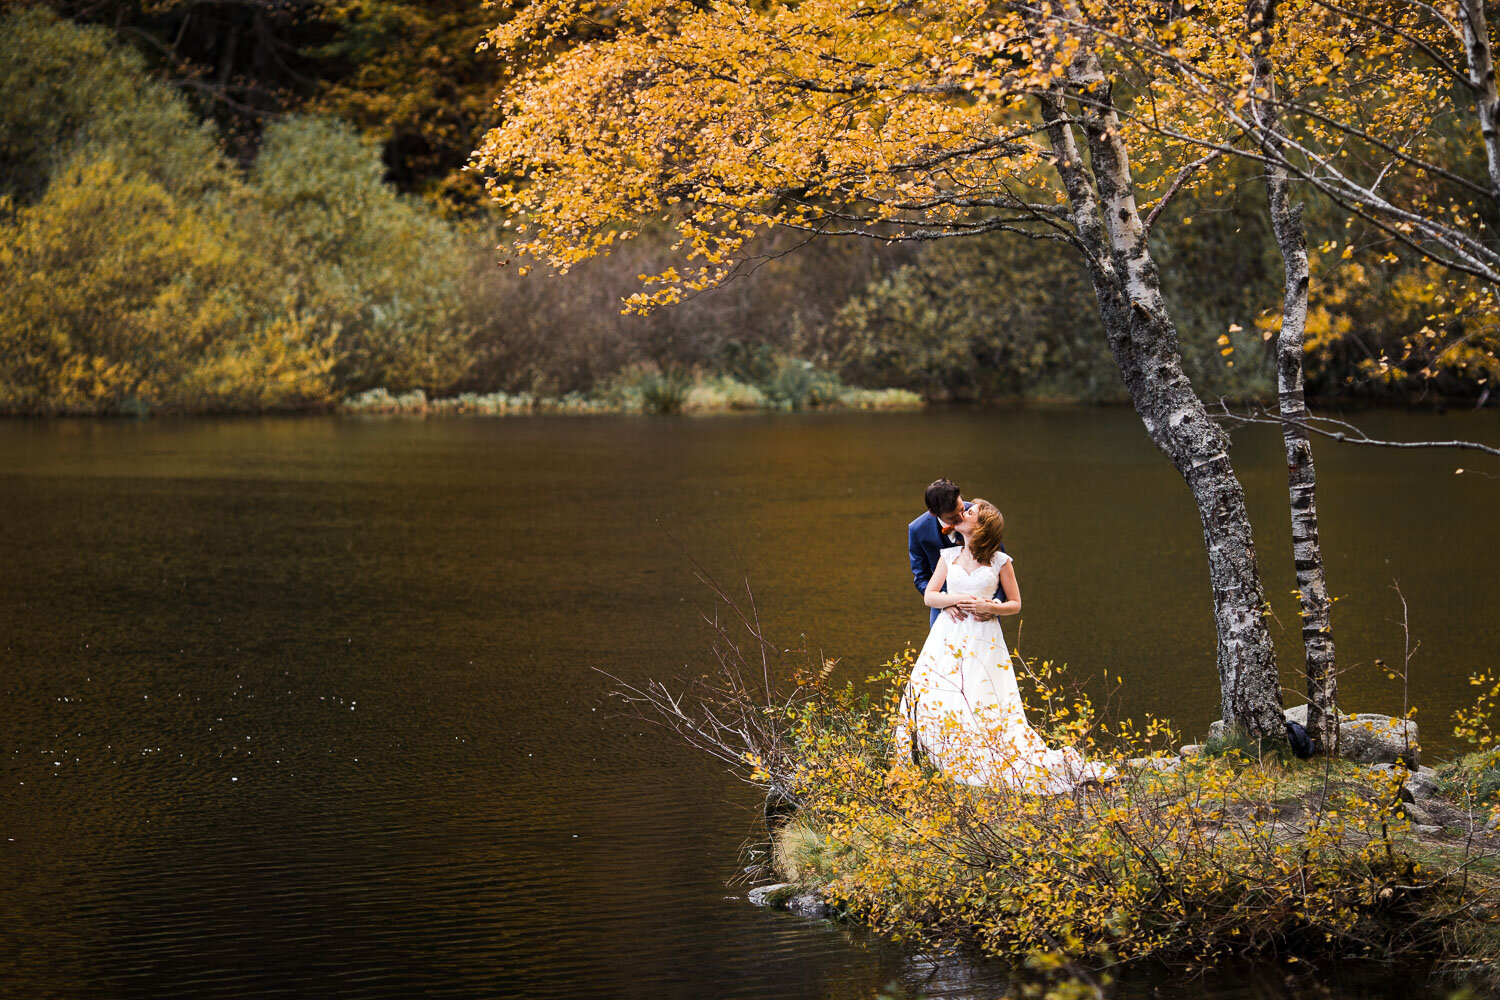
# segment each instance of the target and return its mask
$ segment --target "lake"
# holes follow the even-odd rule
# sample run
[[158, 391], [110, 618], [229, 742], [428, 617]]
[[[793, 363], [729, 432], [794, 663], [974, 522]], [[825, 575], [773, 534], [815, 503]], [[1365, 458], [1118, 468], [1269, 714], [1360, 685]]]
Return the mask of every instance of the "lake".
[[[904, 529], [930, 480], [945, 474], [1004, 511], [1025, 609], [1004, 628], [1021, 653], [1120, 678], [1119, 711], [1166, 715], [1195, 737], [1219, 714], [1213, 627], [1200, 530], [1188, 491], [1127, 409], [1023, 409], [665, 419], [618, 417], [443, 420], [338, 418], [0, 422], [0, 995], [19, 997], [431, 997], [872, 998], [889, 984], [931, 996], [992, 997], [1006, 990], [1005, 969], [957, 956], [918, 956], [858, 931], [750, 907], [733, 879], [757, 830], [757, 793], [719, 767], [614, 714], [599, 667], [633, 682], [705, 669], [711, 598], [692, 573], [691, 556], [729, 584], [748, 579], [772, 636], [841, 659], [835, 678], [859, 681], [925, 632], [927, 618], [905, 562]], [[1472, 701], [1467, 675], [1496, 666], [1500, 463], [1471, 453], [1363, 448], [1317, 441], [1320, 510], [1346, 710], [1394, 712], [1415, 703], [1429, 761], [1453, 752], [1450, 712]], [[1289, 702], [1302, 688], [1284, 465], [1276, 431], [1239, 431], [1233, 456], [1248, 493]], [[1445, 996], [1404, 976], [1348, 977], [1326, 988], [1267, 972], [1213, 988], [1216, 996]], [[1496, 413], [1369, 413], [1356, 416], [1374, 437], [1500, 439]], [[1407, 692], [1372, 664], [1403, 661], [1400, 586], [1416, 643]], [[1203, 996], [1201, 983], [1165, 995]]]

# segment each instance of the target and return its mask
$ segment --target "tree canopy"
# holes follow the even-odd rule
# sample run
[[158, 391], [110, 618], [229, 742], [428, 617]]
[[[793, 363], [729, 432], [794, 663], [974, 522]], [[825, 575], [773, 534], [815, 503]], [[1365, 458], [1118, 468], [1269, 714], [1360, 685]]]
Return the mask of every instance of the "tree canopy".
[[[1320, 0], [1278, 4], [1266, 51], [1279, 69], [1275, 98], [1250, 93], [1253, 39], [1238, 2], [884, 3], [832, 0], [793, 4], [667, 0], [576, 4], [544, 1], [511, 7], [488, 41], [523, 68], [504, 98], [505, 121], [487, 135], [477, 157], [500, 204], [518, 217], [516, 250], [563, 271], [637, 233], [643, 220], [666, 221], [677, 230], [679, 257], [649, 276], [630, 306], [649, 309], [725, 278], [753, 235], [775, 225], [913, 241], [1002, 230], [1076, 244], [1038, 106], [1083, 59], [1094, 59], [1131, 157], [1133, 190], [1147, 227], [1191, 225], [1193, 215], [1166, 213], [1167, 202], [1197, 199], [1210, 212], [1246, 178], [1234, 161], [1267, 159], [1257, 107], [1274, 103], [1290, 141], [1280, 156], [1317, 201], [1317, 277], [1333, 294], [1313, 307], [1314, 351], [1385, 378], [1491, 378], [1497, 335], [1493, 281], [1495, 202], [1474, 102], [1484, 97], [1466, 82], [1462, 6], [1390, 0], [1345, 6]], [[1360, 318], [1336, 307], [1366, 297], [1433, 318], [1385, 343], [1353, 336]]]

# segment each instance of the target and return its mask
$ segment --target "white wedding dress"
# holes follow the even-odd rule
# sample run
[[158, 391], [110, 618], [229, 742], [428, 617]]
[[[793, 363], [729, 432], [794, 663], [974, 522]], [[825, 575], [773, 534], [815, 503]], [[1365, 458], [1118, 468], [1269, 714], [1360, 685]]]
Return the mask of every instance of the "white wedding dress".
[[[1059, 794], [1090, 780], [1110, 780], [1115, 772], [1102, 764], [1086, 762], [1074, 748], [1050, 749], [1029, 725], [999, 619], [954, 621], [947, 613], [939, 613], [917, 659], [901, 701], [896, 753], [909, 754], [914, 741], [930, 762], [956, 781], [971, 785], [1004, 786], [1038, 794]], [[963, 547], [945, 549], [941, 555], [947, 564], [946, 592], [990, 598], [996, 591], [1000, 570], [1012, 557], [996, 552], [992, 564], [967, 572], [956, 563]]]

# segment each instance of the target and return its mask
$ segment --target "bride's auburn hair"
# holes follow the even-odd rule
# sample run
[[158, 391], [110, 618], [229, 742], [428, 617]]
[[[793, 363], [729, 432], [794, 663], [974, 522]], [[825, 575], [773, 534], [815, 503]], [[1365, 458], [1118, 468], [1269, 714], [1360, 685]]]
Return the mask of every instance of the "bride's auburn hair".
[[977, 525], [969, 541], [970, 554], [979, 565], [989, 565], [1001, 544], [1004, 527], [1004, 518], [1000, 511], [987, 501], [983, 499], [976, 498], [972, 503], [977, 519]]

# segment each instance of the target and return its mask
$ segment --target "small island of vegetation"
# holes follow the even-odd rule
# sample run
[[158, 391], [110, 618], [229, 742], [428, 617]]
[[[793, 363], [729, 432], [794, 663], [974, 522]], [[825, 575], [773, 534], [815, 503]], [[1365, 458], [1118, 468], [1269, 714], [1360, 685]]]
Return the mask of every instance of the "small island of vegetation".
[[[861, 682], [834, 683], [835, 663], [780, 650], [731, 608], [722, 621], [743, 621], [751, 637], [742, 643], [724, 623], [715, 624], [717, 664], [681, 689], [620, 684], [614, 692], [633, 712], [723, 761], [766, 792], [769, 846], [754, 877], [753, 901], [854, 921], [925, 948], [970, 947], [1064, 982], [1062, 995], [1097, 996], [1120, 970], [1147, 965], [1181, 979], [1208, 975], [1221, 962], [1250, 959], [1309, 969], [1346, 959], [1429, 964], [1455, 981], [1500, 982], [1500, 749], [1490, 723], [1498, 687], [1484, 676], [1474, 708], [1457, 713], [1455, 736], [1475, 749], [1434, 767], [1420, 766], [1415, 723], [1405, 723], [1383, 763], [1329, 753], [1298, 760], [1283, 741], [1258, 741], [1222, 725], [1206, 743], [1177, 748], [1182, 736], [1163, 720], [1111, 720], [1082, 685], [1069, 684], [1065, 669], [1044, 661], [1017, 661], [1030, 708], [1051, 742], [1111, 763], [1118, 776], [1055, 796], [960, 784], [892, 741], [898, 729], [897, 696], [914, 659], [910, 649]], [[1376, 728], [1371, 718], [1347, 716], [1343, 725], [1350, 752], [1359, 727]]]

